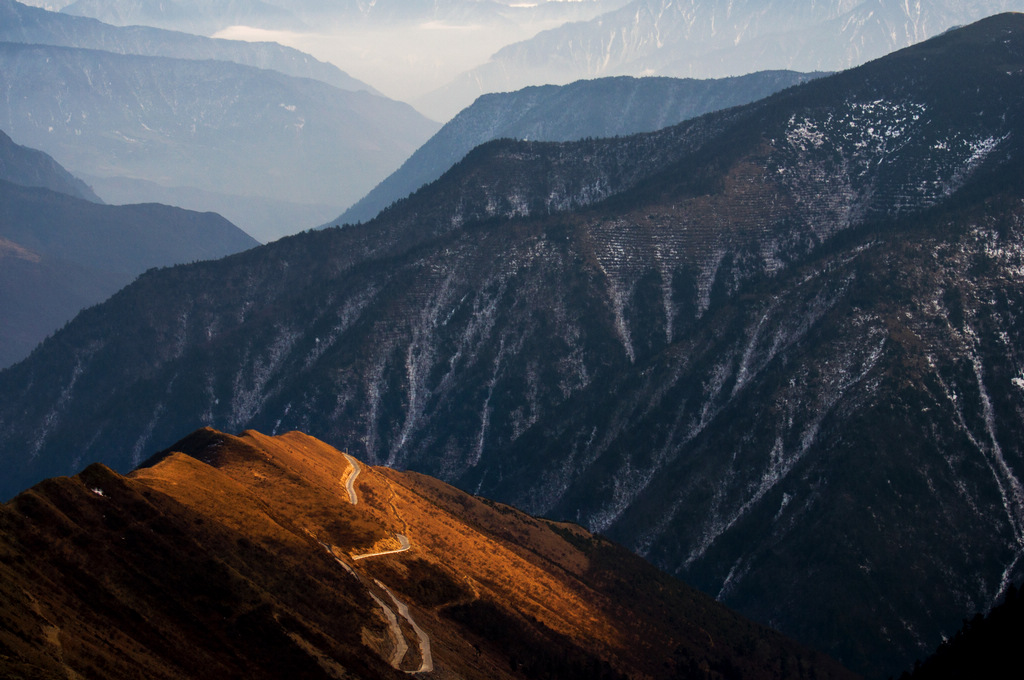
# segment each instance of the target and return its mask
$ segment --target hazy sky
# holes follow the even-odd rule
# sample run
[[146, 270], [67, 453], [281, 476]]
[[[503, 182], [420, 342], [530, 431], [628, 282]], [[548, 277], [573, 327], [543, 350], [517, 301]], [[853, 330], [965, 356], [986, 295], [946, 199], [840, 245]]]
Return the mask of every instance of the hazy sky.
[[[383, 21], [374, 15], [401, 14], [405, 0], [382, 1], [370, 13], [369, 22], [323, 21], [324, 28], [316, 31], [272, 30], [245, 25], [230, 26], [213, 33], [213, 37], [254, 41], [273, 41], [305, 51], [324, 61], [328, 61], [392, 98], [409, 101], [446, 84], [459, 74], [484, 63], [503, 46], [529, 38], [543, 30], [556, 27], [572, 19], [586, 19], [626, 4], [631, 0], [452, 0], [436, 4], [443, 19], [410, 23]], [[310, 12], [323, 12], [324, 18], [334, 13], [331, 1], [318, 3], [307, 0], [265, 0], [264, 4], [284, 8], [307, 20]], [[110, 15], [93, 14], [97, 7], [78, 9], [89, 15], [116, 23], [132, 23], [132, 12], [157, 3], [126, 4], [122, 10], [114, 0], [108, 7]], [[20, 0], [26, 4], [57, 11], [71, 4], [73, 0]], [[431, 4], [409, 0], [409, 13], [421, 13]], [[474, 7], [501, 5], [520, 9], [479, 12]], [[337, 2], [338, 16], [351, 11], [352, 2]], [[198, 0], [170, 0], [175, 9], [186, 7]], [[243, 0], [225, 10], [247, 7]], [[150, 18], [160, 13], [150, 9], [142, 10]], [[207, 14], [214, 17], [219, 11], [210, 5]], [[172, 23], [161, 27], [179, 29], [186, 28]], [[377, 0], [358, 2], [362, 6], [375, 4]], [[534, 9], [547, 4], [547, 9]]]
[[[305, 51], [324, 61], [329, 61], [356, 78], [363, 80], [392, 98], [409, 101], [446, 84], [459, 74], [484, 63], [503, 46], [529, 38], [544, 30], [557, 27], [573, 16], [565, 11], [541, 13], [525, 11], [508, 13], [495, 21], [481, 22], [480, 17], [460, 18], [454, 12], [442, 21], [436, 20], [412, 24], [377, 23], [363, 24], [316, 33], [268, 30], [242, 26], [233, 26], [215, 33], [215, 37], [245, 40], [270, 40]], [[630, 0], [542, 0], [538, 2], [517, 2], [505, 0], [500, 3], [512, 6], [533, 7], [544, 2], [574, 4], [576, 13], [585, 5], [593, 8], [585, 14], [574, 14], [582, 20], [627, 4]]]

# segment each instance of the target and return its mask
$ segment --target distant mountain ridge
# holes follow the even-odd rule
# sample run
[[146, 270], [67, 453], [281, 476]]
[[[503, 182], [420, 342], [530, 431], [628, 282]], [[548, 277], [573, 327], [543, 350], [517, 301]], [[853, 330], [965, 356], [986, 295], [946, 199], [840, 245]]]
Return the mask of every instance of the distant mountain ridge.
[[759, 70], [834, 71], [854, 66], [946, 31], [1000, 12], [1024, 10], [1023, 0], [980, 0], [968, 3], [950, 0], [907, 3], [902, 0], [828, 0], [813, 3], [788, 0], [634, 0], [627, 5], [586, 22], [570, 23], [498, 51], [488, 63], [471, 70], [445, 87], [414, 102], [421, 110], [441, 119], [445, 110], [463, 106], [481, 93], [512, 90], [540, 82], [562, 84], [582, 78], [622, 75], [710, 78], [747, 74], [755, 63]]
[[955, 630], [965, 612], [988, 606], [1024, 571], [1024, 205], [1024, 14], [991, 18], [848, 71], [652, 133], [568, 143], [493, 141], [474, 149], [441, 178], [362, 225], [306, 233], [220, 261], [152, 272], [75, 320], [22, 363], [0, 373], [0, 457], [9, 494], [48, 474], [74, 471], [95, 458], [129, 470], [158, 442], [175, 440], [199, 424], [313, 432], [369, 461], [433, 473], [469, 491], [599, 530], [727, 603], [874, 677], [897, 672]]
[[384, 208], [437, 178], [475, 146], [494, 139], [507, 138], [537, 141], [572, 141], [590, 137], [611, 137], [653, 131], [711, 111], [747, 103], [817, 76], [788, 72], [764, 72], [729, 79], [701, 81], [663, 78], [636, 79], [625, 77], [579, 81], [570, 85], [533, 87], [511, 93], [484, 95], [450, 121], [418, 150], [396, 171], [332, 223], [339, 224], [369, 220]]
[[102, 203], [89, 186], [69, 173], [51, 157], [43, 152], [16, 144], [10, 138], [7, 134], [0, 130], [0, 180], [6, 181], [24, 186], [45, 188], [96, 203]]
[[[273, 40], [309, 51], [375, 85], [395, 99], [405, 101], [441, 86], [459, 73], [486, 60], [495, 50], [566, 22], [588, 19], [625, 4], [628, 0], [541, 0], [527, 3], [504, 0], [252, 0], [102, 0], [98, 2], [83, 0], [63, 6], [62, 13], [90, 16], [115, 25], [144, 25], [241, 40]], [[467, 99], [447, 114], [446, 119], [472, 101]], [[27, 0], [39, 5], [43, 0]]]
[[[216, 205], [205, 205], [232, 219], [238, 205], [267, 199], [315, 206], [321, 216], [310, 224], [267, 222], [239, 224], [263, 242], [325, 221], [365, 194], [438, 128], [407, 105], [365, 92], [342, 91], [322, 82], [229, 62], [118, 54], [98, 50], [18, 43], [0, 43], [0, 86], [9, 93], [8, 105], [0, 113], [0, 126], [17, 142], [44, 150], [72, 171], [99, 185], [95, 178], [146, 180], [167, 187], [210, 188], [225, 198]], [[143, 202], [145, 185], [137, 185], [143, 190], [129, 202]]]
[[510, 20], [510, 15], [534, 13], [556, 13], [568, 20], [585, 16], [589, 18], [599, 11], [624, 4], [623, 0], [574, 0], [570, 2], [547, 2], [524, 3], [503, 1], [459, 0], [334, 0], [316, 2], [308, 0], [232, 0], [228, 1], [192, 0], [76, 0], [65, 4], [61, 11], [68, 14], [93, 17], [117, 25], [137, 24], [159, 26], [203, 34], [211, 34], [228, 26], [241, 25], [270, 29], [305, 31], [356, 23], [368, 26], [434, 22], [492, 23]]
[[[53, 188], [83, 186], [45, 154], [34, 152], [44, 163], [45, 178], [56, 176], [60, 182], [48, 182], [49, 187], [20, 186], [0, 179], [0, 316], [5, 320], [0, 330], [0, 368], [25, 358], [38, 343], [72, 319], [81, 309], [101, 302], [149, 268], [221, 257], [253, 247], [258, 243], [219, 215], [194, 213], [162, 205], [105, 206], [74, 195], [54, 192]], [[22, 173], [20, 185], [34, 176], [30, 173]], [[0, 142], [0, 160], [5, 154]]]
[[195, 35], [142, 26], [113, 26], [93, 19], [49, 11], [10, 0], [0, 0], [0, 41], [73, 47], [101, 50], [122, 54], [194, 59], [214, 59], [278, 71], [287, 75], [317, 79], [344, 90], [375, 92], [372, 87], [350, 76], [331, 64], [319, 61], [309, 55], [275, 43], [254, 43], [213, 39]]
[[199, 680], [228, 677], [384, 680], [410, 674], [492, 680], [556, 677], [562, 680], [666, 679], [710, 673], [760, 680], [793, 678], [855, 680], [832, 660], [749, 622], [607, 541], [572, 525], [533, 518], [511, 508], [468, 495], [429, 477], [370, 467], [298, 431], [272, 438], [250, 430], [238, 437], [202, 429], [174, 445], [126, 478], [95, 464], [76, 477], [48, 480], [0, 507], [0, 673], [9, 678], [134, 677]]

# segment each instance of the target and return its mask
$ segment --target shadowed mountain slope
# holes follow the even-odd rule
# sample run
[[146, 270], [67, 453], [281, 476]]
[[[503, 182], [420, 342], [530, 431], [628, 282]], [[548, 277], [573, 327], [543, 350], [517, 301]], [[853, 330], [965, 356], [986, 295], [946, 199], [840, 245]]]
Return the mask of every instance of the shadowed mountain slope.
[[[99, 303], [151, 267], [218, 258], [259, 245], [256, 241], [219, 215], [196, 213], [162, 205], [106, 206], [39, 187], [25, 187], [0, 180], [0, 319], [0, 366], [6, 367], [26, 357], [38, 343], [61, 327], [84, 307]], [[57, 186], [85, 186], [41, 152], [34, 152], [48, 160], [42, 181], [55, 176]]]
[[50, 156], [40, 151], [16, 144], [0, 129], [0, 180], [23, 186], [44, 188], [85, 200], [99, 203], [103, 203], [86, 184], [68, 172]]
[[962, 626], [955, 635], [944, 641], [934, 653], [922, 662], [916, 662], [912, 671], [906, 671], [899, 676], [899, 680], [957, 680], [981, 677], [997, 680], [1017, 678], [1020, 671], [1018, 652], [1019, 641], [1024, 633], [1024, 598], [1015, 586], [1009, 586], [1005, 599], [986, 614], [977, 613], [969, 620], [965, 618]]
[[609, 78], [578, 82], [564, 86], [531, 87], [517, 92], [485, 95], [457, 115], [420, 148], [397, 170], [336, 220], [335, 224], [366, 221], [374, 217], [380, 210], [436, 179], [477, 145], [500, 138], [540, 141], [572, 141], [592, 137], [612, 137], [657, 130], [709, 112], [751, 102], [815, 76], [791, 72], [762, 72], [736, 78], [703, 81], [663, 78]]
[[0, 374], [0, 452], [9, 495], [46, 475], [71, 472], [94, 458], [130, 470], [157, 441], [171, 441], [205, 422], [226, 429], [304, 430], [340, 444], [368, 461], [422, 471], [529, 511], [598, 529], [718, 598], [874, 677], [897, 672], [955, 630], [964, 613], [991, 602], [1024, 571], [1024, 345], [1024, 285], [1024, 16], [1004, 14], [853, 70], [648, 135], [570, 143], [493, 142], [477, 148], [441, 178], [364, 225], [304, 234], [222, 260], [147, 274], [105, 304], [84, 313], [25, 362]]
[[399, 678], [406, 672], [441, 678], [666, 678], [689, 676], [764, 678], [853, 678], [838, 665], [736, 615], [709, 598], [660, 573], [624, 550], [573, 525], [536, 519], [505, 506], [468, 495], [429, 477], [366, 466], [313, 438], [294, 432], [271, 438], [252, 431], [236, 438], [207, 429], [195, 433], [126, 478], [95, 464], [76, 477], [47, 480], [0, 507], [0, 671], [5, 677], [204, 678]]

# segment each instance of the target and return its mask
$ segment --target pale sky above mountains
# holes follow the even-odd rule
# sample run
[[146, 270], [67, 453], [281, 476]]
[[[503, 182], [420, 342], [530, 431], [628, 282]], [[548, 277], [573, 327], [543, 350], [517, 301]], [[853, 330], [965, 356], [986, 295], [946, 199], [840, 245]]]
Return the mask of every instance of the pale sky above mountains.
[[[356, 6], [368, 16], [373, 17], [372, 9], [388, 13], [388, 19], [357, 22], [346, 21], [323, 22], [309, 30], [248, 25], [231, 25], [212, 33], [212, 37], [252, 41], [272, 41], [310, 53], [319, 59], [333, 63], [351, 75], [370, 84], [387, 96], [404, 101], [411, 101], [446, 84], [461, 73], [486, 62], [501, 47], [527, 39], [546, 29], [555, 28], [571, 20], [584, 20], [628, 4], [629, 0], [459, 0], [437, 3], [423, 3], [418, 0], [393, 0], [389, 3], [376, 0], [355, 0], [329, 3], [306, 0], [266, 0], [264, 4], [294, 9], [303, 20], [323, 5], [340, 15]], [[63, 9], [113, 23], [111, 17], [73, 0], [21, 0], [26, 4], [58, 11]], [[390, 18], [407, 9], [417, 20], [400, 24]], [[425, 5], [433, 5], [439, 18], [422, 20]], [[467, 11], [461, 6], [473, 5], [494, 7], [489, 11]], [[175, 5], [187, 5], [191, 0], [171, 1]], [[159, 25], [163, 28], [180, 28], [173, 25]]]
[[253, 41], [273, 41], [310, 53], [319, 59], [333, 63], [355, 77], [368, 83], [391, 98], [408, 101], [442, 86], [470, 67], [483, 63], [502, 46], [527, 39], [541, 30], [556, 27], [548, 24], [516, 26], [459, 25], [437, 22], [389, 27], [359, 27], [334, 33], [306, 33], [270, 30], [244, 26], [234, 26], [218, 32], [213, 37]]
[[[446, 84], [464, 71], [487, 62], [492, 55], [504, 46], [528, 39], [542, 31], [555, 28], [566, 22], [566, 14], [559, 12], [544, 16], [523, 12], [522, 16], [499, 22], [484, 23], [475, 15], [461, 21], [454, 17], [409, 24], [375, 24], [338, 27], [322, 32], [306, 32], [261, 29], [248, 26], [233, 26], [218, 32], [213, 37], [254, 41], [273, 41], [310, 53], [322, 60], [334, 63], [354, 77], [369, 83], [389, 97], [405, 101], [412, 101]], [[587, 18], [626, 5], [629, 0], [545, 0], [552, 4], [593, 5], [593, 10], [577, 16]], [[545, 3], [507, 2], [502, 4], [529, 6]]]

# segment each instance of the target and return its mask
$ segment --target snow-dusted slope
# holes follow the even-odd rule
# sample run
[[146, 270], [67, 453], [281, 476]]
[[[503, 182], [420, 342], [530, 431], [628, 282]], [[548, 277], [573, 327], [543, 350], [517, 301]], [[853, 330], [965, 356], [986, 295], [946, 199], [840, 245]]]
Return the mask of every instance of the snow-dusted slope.
[[491, 140], [505, 138], [539, 141], [571, 141], [591, 137], [610, 137], [657, 130], [706, 113], [750, 102], [812, 78], [811, 75], [783, 71], [757, 73], [734, 78], [711, 80], [625, 77], [585, 80], [564, 86], [531, 87], [512, 93], [499, 93], [483, 96], [452, 119], [397, 170], [336, 220], [335, 224], [370, 220], [382, 209], [436, 179], [474, 147]]
[[563, 84], [581, 78], [616, 75], [657, 75], [679, 77], [720, 77], [767, 69], [818, 70], [834, 71], [864, 62], [947, 30], [999, 12], [1024, 10], [1024, 0], [915, 0], [635, 0], [627, 6], [587, 22], [575, 23], [541, 33], [533, 39], [507, 47], [495, 54], [489, 63], [465, 73], [449, 85], [417, 102], [420, 109], [437, 116], [447, 107], [470, 101], [483, 92], [505, 91], [541, 83]]

